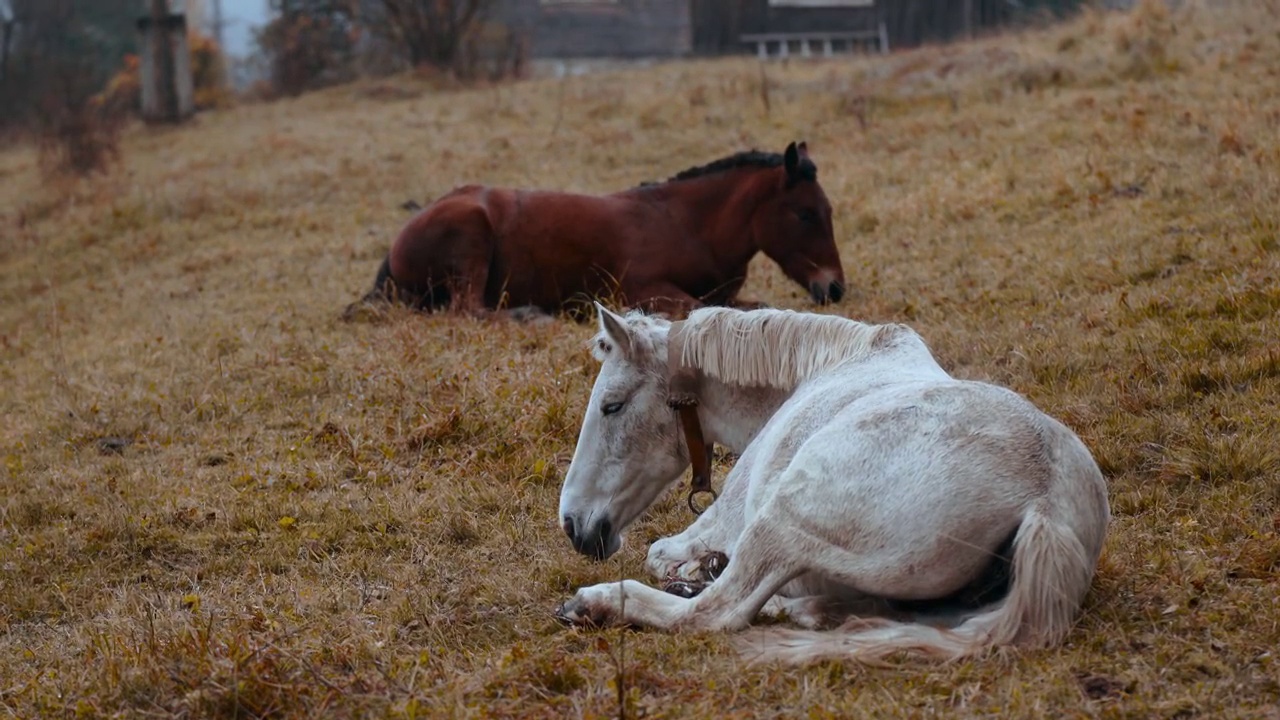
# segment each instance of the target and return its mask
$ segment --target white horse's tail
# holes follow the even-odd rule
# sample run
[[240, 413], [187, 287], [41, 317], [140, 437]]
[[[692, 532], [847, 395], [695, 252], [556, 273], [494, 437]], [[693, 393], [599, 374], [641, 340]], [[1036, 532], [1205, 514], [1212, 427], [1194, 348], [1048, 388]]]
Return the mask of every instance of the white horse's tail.
[[1097, 514], [1076, 518], [1088, 525], [1084, 544], [1074, 530], [1053, 511], [1080, 510], [1078, 503], [1050, 496], [1030, 507], [1014, 538], [1011, 583], [1006, 598], [948, 630], [921, 624], [880, 619], [851, 621], [832, 631], [768, 630], [745, 638], [740, 649], [754, 660], [802, 663], [831, 658], [851, 659], [875, 665], [900, 652], [940, 661], [967, 657], [1000, 645], [1046, 647], [1059, 643], [1072, 627], [1081, 604], [1091, 584], [1107, 518], [1106, 509], [1101, 513], [1102, 528], [1093, 528]]

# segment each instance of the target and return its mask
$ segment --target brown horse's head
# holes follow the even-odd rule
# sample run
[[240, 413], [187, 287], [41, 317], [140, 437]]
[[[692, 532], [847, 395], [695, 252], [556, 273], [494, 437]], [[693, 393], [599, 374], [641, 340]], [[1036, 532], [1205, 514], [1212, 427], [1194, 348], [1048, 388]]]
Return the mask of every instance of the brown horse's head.
[[817, 166], [808, 155], [805, 143], [792, 143], [785, 150], [782, 167], [772, 194], [758, 209], [752, 219], [751, 225], [756, 245], [782, 268], [787, 276], [808, 289], [814, 301], [819, 303], [838, 302], [845, 293], [845, 279], [838, 251], [834, 242], [831, 205], [817, 180]]

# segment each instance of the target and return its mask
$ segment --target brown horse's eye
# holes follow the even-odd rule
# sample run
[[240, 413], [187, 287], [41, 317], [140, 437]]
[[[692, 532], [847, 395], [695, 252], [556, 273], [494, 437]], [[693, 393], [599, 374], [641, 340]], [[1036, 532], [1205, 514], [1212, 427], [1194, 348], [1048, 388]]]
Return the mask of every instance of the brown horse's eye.
[[803, 208], [796, 212], [798, 217], [804, 224], [818, 224], [819, 220], [819, 216], [816, 210], [809, 208]]

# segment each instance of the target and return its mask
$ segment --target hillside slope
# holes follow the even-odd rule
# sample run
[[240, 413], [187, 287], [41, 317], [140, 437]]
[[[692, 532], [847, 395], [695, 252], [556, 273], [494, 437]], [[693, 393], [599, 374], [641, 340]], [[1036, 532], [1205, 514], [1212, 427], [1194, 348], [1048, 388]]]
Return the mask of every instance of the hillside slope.
[[[289, 101], [205, 114], [187, 128], [130, 131], [119, 169], [88, 182], [46, 181], [28, 149], [0, 153], [0, 650], [0, 705], [18, 715], [197, 715], [598, 716], [616, 713], [618, 667], [632, 714], [659, 717], [930, 715], [1275, 717], [1280, 696], [1280, 411], [1280, 5], [1234, 0], [1084, 17], [1050, 29], [874, 58], [766, 65], [733, 59], [461, 91], [439, 91], [412, 77], [347, 86]], [[597, 365], [584, 349], [593, 328], [565, 321], [528, 325], [396, 312], [383, 321], [340, 322], [341, 309], [366, 290], [411, 198], [422, 202], [466, 181], [603, 192], [662, 177], [748, 147], [780, 151], [792, 139], [807, 139], [831, 202], [852, 295], [831, 311], [874, 322], [910, 322], [954, 373], [1009, 385], [1079, 431], [1107, 474], [1115, 519], [1086, 613], [1063, 649], [873, 671], [829, 663], [802, 670], [744, 668], [725, 638], [565, 631], [549, 612], [578, 585], [641, 574], [646, 540], [682, 529], [690, 519], [679, 497], [662, 500], [607, 565], [575, 556], [555, 523], [557, 496]], [[782, 307], [810, 309], [801, 293], [762, 257], [744, 293]]]

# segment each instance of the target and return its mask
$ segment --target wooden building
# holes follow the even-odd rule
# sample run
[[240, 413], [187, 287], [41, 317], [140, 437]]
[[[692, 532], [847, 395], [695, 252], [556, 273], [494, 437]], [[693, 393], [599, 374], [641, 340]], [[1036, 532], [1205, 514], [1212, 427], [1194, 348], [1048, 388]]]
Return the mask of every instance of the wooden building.
[[753, 52], [758, 55], [823, 54], [841, 50], [868, 49], [887, 51], [891, 42], [880, 23], [880, 6], [887, 0], [690, 0], [690, 9], [693, 20], [694, 52], [700, 55], [718, 55]]
[[524, 36], [531, 56], [535, 58], [649, 58], [682, 57], [692, 54], [690, 0], [498, 0], [490, 12], [490, 19], [499, 22]]
[[761, 52], [761, 38], [770, 38], [766, 51], [771, 55], [819, 54], [850, 49], [884, 50], [958, 38], [1008, 22], [1029, 8], [1071, 6], [1070, 0], [828, 0], [497, 0], [489, 17], [524, 35], [533, 58], [619, 58], [704, 56]]

